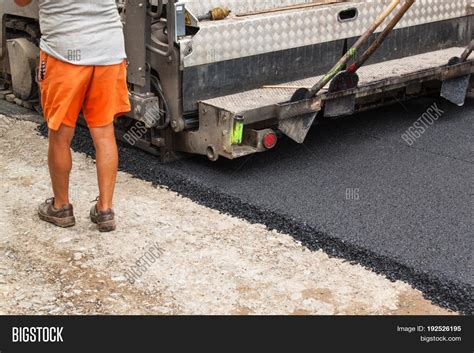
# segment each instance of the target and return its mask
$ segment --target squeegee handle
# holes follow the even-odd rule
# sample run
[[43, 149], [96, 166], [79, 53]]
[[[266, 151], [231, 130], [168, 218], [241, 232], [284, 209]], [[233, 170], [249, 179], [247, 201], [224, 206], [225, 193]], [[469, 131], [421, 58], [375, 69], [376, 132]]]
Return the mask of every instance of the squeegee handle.
[[401, 0], [393, 0], [389, 6], [385, 9], [383, 13], [379, 15], [375, 21], [370, 27], [357, 41], [338, 62], [317, 84], [310, 89], [310, 94], [315, 95], [328, 83], [334, 78], [357, 53], [358, 49], [359, 49], [368, 41], [370, 37], [375, 31], [394, 10], [400, 3]]
[[351, 73], [355, 73], [360, 67], [364, 65], [367, 61], [377, 50], [383, 43], [388, 36], [389, 35], [411, 7], [414, 4], [415, 0], [406, 0], [405, 2], [386, 27], [383, 31], [363, 54], [358, 58], [356, 62], [349, 67], [347, 71]]
[[474, 49], [474, 41], [473, 39], [461, 56], [461, 58], [462, 62], [466, 61], [473, 51]]

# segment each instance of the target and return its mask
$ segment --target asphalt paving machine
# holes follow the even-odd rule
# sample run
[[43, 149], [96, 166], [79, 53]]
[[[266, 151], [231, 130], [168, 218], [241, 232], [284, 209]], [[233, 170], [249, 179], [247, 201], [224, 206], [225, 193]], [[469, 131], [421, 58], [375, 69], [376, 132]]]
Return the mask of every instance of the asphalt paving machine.
[[[123, 21], [128, 59], [128, 80], [132, 112], [116, 121], [118, 137], [167, 161], [177, 158], [183, 154], [203, 155], [214, 161], [221, 157], [231, 159], [271, 150], [284, 135], [302, 144], [309, 130], [316, 129], [319, 122], [424, 95], [440, 94], [461, 106], [467, 93], [473, 86], [472, 32], [474, 25], [474, 1], [470, 0], [357, 0], [116, 0]], [[38, 23], [38, 5], [36, 0], [29, 6], [20, 8], [11, 0], [0, 0], [0, 97], [26, 107], [38, 107], [38, 92], [35, 76], [41, 32]]]

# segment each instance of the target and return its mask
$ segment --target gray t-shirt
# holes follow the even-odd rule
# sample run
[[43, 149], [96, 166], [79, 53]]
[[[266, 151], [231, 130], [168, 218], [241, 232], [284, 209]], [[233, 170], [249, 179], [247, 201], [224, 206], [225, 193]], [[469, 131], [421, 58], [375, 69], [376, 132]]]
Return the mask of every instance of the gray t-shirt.
[[39, 0], [39, 12], [42, 35], [40, 46], [44, 52], [59, 60], [77, 65], [113, 65], [121, 63], [126, 57], [124, 41], [123, 28], [115, 0]]

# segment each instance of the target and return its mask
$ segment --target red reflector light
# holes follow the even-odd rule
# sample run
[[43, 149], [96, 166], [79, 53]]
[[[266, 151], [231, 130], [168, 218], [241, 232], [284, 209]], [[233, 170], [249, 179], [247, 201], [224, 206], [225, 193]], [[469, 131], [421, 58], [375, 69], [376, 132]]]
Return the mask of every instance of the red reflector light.
[[278, 139], [276, 133], [274, 132], [269, 132], [265, 134], [262, 140], [263, 145], [266, 149], [270, 149], [274, 148], [276, 144]]

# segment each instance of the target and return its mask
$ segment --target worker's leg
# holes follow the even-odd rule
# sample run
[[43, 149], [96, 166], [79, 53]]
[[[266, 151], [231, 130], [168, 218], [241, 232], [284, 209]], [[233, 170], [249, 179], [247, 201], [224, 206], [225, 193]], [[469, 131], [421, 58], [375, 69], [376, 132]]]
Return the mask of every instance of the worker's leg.
[[58, 131], [49, 130], [49, 139], [48, 162], [54, 197], [54, 207], [58, 209], [65, 205], [69, 205], [69, 179], [72, 166], [72, 160], [70, 146], [74, 133], [74, 128], [62, 124]]
[[[49, 128], [49, 141], [48, 162], [54, 195], [54, 208], [60, 208], [64, 205], [69, 205], [68, 191], [69, 187], [69, 177], [72, 166], [70, 146], [74, 133], [77, 118], [81, 109], [89, 82], [92, 75], [92, 69], [66, 63], [56, 59], [41, 51], [39, 68], [37, 77], [40, 85], [42, 106], [45, 120]], [[51, 209], [46, 205], [43, 211]]]
[[108, 232], [116, 229], [115, 216], [113, 209], [113, 198], [118, 166], [118, 153], [114, 130], [114, 119], [130, 110], [130, 106], [126, 76], [126, 61], [120, 64], [107, 66], [96, 66], [93, 71], [93, 75], [88, 87], [83, 107], [84, 117], [89, 127], [95, 144], [99, 191], [99, 199], [97, 204], [93, 206], [90, 212], [91, 221], [97, 224], [100, 232]]
[[106, 126], [94, 128], [90, 128], [91, 135], [93, 139], [96, 152], [96, 162], [99, 190], [99, 199], [97, 205], [98, 211], [105, 211], [113, 208], [113, 196], [115, 188], [118, 166], [118, 152], [113, 123]]

